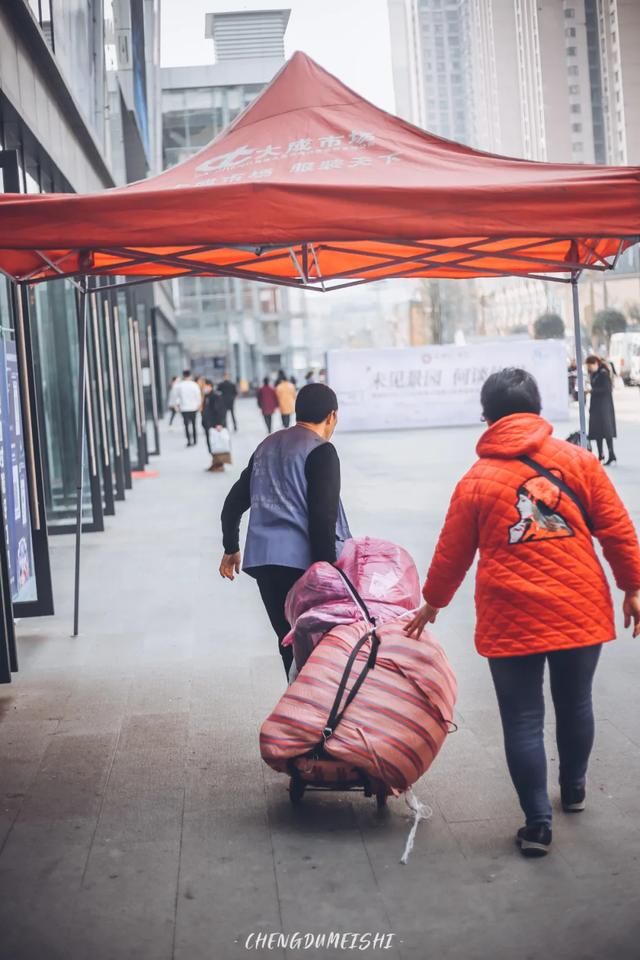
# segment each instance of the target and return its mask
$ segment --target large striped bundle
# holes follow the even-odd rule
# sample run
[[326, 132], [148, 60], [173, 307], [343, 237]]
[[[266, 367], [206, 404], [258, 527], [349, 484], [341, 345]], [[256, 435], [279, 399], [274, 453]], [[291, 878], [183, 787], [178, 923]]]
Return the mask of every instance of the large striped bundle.
[[[427, 770], [442, 746], [452, 720], [457, 688], [455, 677], [440, 645], [426, 630], [420, 640], [409, 639], [404, 632], [406, 617], [383, 625], [376, 630], [380, 643], [375, 667], [367, 673], [363, 683], [332, 734], [326, 740], [325, 751], [332, 758], [353, 766], [396, 791], [406, 790]], [[363, 622], [335, 627], [315, 649], [296, 679], [289, 687], [260, 730], [261, 757], [274, 769], [285, 772], [289, 761], [308, 752], [320, 742], [351, 652], [367, 630]], [[345, 689], [345, 699], [366, 665], [370, 650], [368, 641], [357, 655]]]

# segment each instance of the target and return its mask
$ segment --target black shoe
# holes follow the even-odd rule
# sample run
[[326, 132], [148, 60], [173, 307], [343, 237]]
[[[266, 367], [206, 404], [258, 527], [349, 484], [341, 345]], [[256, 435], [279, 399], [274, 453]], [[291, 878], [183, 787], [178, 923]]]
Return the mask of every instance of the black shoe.
[[617, 458], [614, 454], [614, 456], [610, 456], [605, 462], [605, 466], [608, 466], [616, 462], [617, 462]]
[[524, 856], [529, 857], [541, 857], [546, 855], [551, 851], [552, 837], [552, 832], [550, 827], [544, 823], [523, 827], [518, 832], [516, 836], [516, 842]]
[[561, 800], [563, 811], [569, 813], [576, 812], [580, 812], [584, 810], [586, 804], [585, 800], [586, 792], [584, 787], [561, 787]]

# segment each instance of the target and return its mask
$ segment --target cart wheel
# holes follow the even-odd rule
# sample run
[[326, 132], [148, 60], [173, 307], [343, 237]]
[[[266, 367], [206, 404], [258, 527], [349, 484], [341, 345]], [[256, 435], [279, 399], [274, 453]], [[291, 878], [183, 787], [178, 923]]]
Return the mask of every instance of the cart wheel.
[[305, 785], [302, 780], [295, 778], [291, 778], [289, 784], [289, 792], [290, 800], [293, 805], [297, 805], [302, 801], [305, 791]]
[[387, 807], [387, 802], [388, 794], [386, 790], [381, 790], [376, 793], [376, 803], [378, 809], [383, 809]]

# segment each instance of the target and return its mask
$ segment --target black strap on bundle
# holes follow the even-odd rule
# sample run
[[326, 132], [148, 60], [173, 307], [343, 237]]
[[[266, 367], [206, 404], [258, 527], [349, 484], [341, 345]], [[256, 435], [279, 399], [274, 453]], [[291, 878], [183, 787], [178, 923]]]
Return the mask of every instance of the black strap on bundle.
[[[375, 668], [380, 640], [376, 632], [376, 620], [370, 613], [365, 602], [346, 574], [336, 566], [335, 568], [345, 583], [353, 598], [361, 610], [364, 618], [371, 628], [356, 643], [350, 654], [341, 679], [332, 708], [323, 731], [323, 738], [310, 753], [313, 755], [320, 755], [327, 740], [335, 731], [348, 707], [359, 691], [369, 671]], [[361, 672], [355, 681], [343, 704], [342, 700], [355, 663], [359, 654], [369, 640], [372, 645], [366, 662]]]
[[[322, 750], [326, 742], [333, 733], [341, 721], [347, 708], [354, 699], [361, 687], [369, 671], [375, 667], [380, 640], [374, 628], [362, 636], [356, 644], [350, 654], [341, 679], [332, 708], [322, 734], [322, 739], [312, 752], [314, 754]], [[342, 700], [357, 657], [360, 652], [370, 639], [372, 648], [361, 672], [355, 681], [343, 705]]]
[[592, 534], [594, 528], [590, 517], [584, 505], [578, 496], [561, 478], [557, 476], [537, 461], [525, 455], [518, 458], [519, 460], [536, 471], [547, 479], [570, 498], [575, 505], [577, 506], [588, 529]]
[[343, 580], [356, 603], [360, 608], [365, 620], [374, 628], [376, 625], [376, 619], [371, 615], [365, 602], [345, 572], [335, 565], [334, 568]]

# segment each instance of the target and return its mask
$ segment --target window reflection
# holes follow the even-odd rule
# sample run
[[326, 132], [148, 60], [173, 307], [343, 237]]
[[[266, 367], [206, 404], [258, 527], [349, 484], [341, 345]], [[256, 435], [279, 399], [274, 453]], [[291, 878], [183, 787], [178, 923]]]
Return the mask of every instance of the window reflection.
[[[75, 517], [76, 499], [76, 457], [78, 370], [78, 331], [74, 287], [67, 281], [53, 281], [30, 288], [30, 313], [36, 331], [34, 357], [36, 378], [39, 388], [41, 436], [45, 482], [45, 499], [49, 526], [69, 525]], [[83, 505], [83, 520], [91, 523], [92, 517], [88, 466], [85, 458]]]

